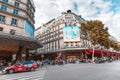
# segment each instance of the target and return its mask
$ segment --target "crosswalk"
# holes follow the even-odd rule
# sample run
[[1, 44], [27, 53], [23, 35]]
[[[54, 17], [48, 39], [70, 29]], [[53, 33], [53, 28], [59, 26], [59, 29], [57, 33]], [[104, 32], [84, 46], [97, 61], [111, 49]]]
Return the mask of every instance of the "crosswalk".
[[46, 74], [46, 69], [41, 69], [31, 72], [25, 72], [12, 74], [0, 75], [0, 80], [44, 80], [45, 72]]

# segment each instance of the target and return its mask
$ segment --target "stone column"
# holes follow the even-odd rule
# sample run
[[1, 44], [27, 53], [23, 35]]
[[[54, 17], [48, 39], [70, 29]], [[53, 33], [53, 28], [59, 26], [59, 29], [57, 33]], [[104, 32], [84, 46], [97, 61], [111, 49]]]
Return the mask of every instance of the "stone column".
[[27, 61], [29, 58], [29, 49], [26, 49], [26, 53], [25, 60]]
[[61, 59], [65, 60], [65, 53], [61, 53], [62, 55], [61, 54]]
[[16, 55], [16, 61], [22, 61], [22, 51], [23, 47], [21, 46], [19, 46], [19, 49]]

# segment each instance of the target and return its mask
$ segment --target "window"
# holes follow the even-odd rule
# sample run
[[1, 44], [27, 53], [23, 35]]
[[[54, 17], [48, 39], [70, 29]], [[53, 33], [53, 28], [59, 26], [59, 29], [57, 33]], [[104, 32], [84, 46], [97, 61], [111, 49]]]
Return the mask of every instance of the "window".
[[8, 0], [2, 0], [3, 2], [8, 3]]
[[69, 46], [68, 43], [69, 42], [66, 42], [66, 46]]
[[0, 15], [0, 22], [5, 22], [5, 16]]
[[11, 25], [17, 25], [17, 19], [12, 19]]
[[18, 10], [14, 9], [13, 14], [19, 15], [18, 14]]
[[76, 41], [76, 46], [78, 46], [78, 43]]
[[3, 27], [0, 27], [0, 31], [3, 31]]
[[16, 3], [15, 1], [14, 6], [19, 7], [19, 3], [17, 1]]
[[8, 6], [2, 5], [1, 6], [1, 10], [6, 11], [7, 7]]
[[71, 46], [73, 46], [73, 42], [71, 42]]

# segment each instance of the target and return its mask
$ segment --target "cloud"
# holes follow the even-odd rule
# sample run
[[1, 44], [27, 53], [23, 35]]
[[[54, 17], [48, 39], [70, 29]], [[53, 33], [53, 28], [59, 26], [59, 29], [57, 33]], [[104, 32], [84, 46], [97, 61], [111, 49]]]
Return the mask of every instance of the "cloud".
[[112, 35], [120, 41], [120, 28], [119, 30], [120, 24], [119, 25], [120, 19], [120, 7], [119, 5], [120, 1], [118, 0], [86, 0], [88, 1], [84, 0], [63, 0], [65, 1], [61, 0], [33, 0], [35, 4], [36, 8], [35, 17], [35, 22], [36, 22], [35, 24], [36, 28], [40, 26], [42, 22], [43, 23], [47, 23], [46, 22], [61, 15], [61, 12], [66, 12], [66, 10], [70, 9], [75, 13], [82, 16], [84, 19], [89, 20], [95, 20], [95, 19], [103, 21], [103, 22], [109, 29], [110, 34]]

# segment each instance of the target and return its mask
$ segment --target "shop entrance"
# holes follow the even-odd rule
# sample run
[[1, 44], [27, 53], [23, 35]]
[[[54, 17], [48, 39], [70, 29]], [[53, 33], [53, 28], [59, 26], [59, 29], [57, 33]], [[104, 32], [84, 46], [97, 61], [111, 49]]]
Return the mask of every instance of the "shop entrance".
[[67, 59], [78, 59], [79, 57], [80, 56], [69, 55], [68, 57], [67, 55]]

